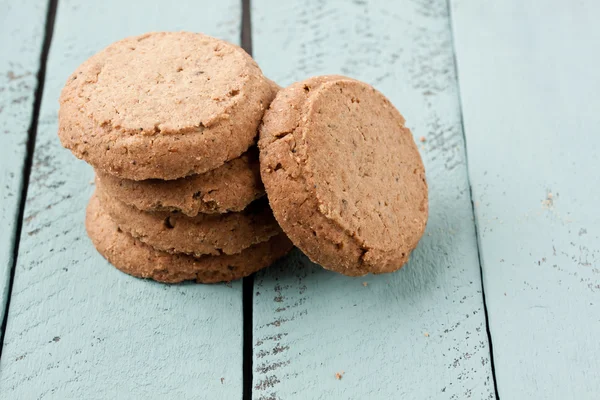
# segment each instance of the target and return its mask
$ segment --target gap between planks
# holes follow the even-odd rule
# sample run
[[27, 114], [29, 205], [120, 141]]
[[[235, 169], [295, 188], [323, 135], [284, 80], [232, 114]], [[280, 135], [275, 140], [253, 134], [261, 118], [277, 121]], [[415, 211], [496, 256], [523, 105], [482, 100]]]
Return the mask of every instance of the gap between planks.
[[10, 275], [8, 285], [8, 296], [6, 302], [4, 316], [0, 330], [0, 358], [2, 357], [2, 353], [8, 318], [8, 314], [10, 310], [11, 298], [18, 256], [23, 223], [24, 213], [30, 177], [33, 161], [40, 109], [44, 88], [47, 61], [53, 33], [56, 14], [58, 4], [58, 0], [48, 0], [47, 12], [42, 50], [40, 56], [40, 63], [37, 75], [37, 85], [34, 93], [33, 112], [30, 124], [27, 133], [26, 154], [22, 172], [23, 177], [20, 195], [19, 204], [13, 249]]
[[[252, 400], [253, 370], [253, 302], [254, 280], [254, 273], [250, 276], [243, 278], [242, 287], [243, 342], [242, 357], [242, 361], [243, 391], [242, 396], [243, 400]], [[251, 17], [251, 7], [250, 0], [241, 0], [242, 7], [241, 30], [241, 46], [246, 52], [252, 56]]]
[[465, 165], [470, 199], [474, 224], [478, 263], [479, 263], [481, 288], [482, 297], [488, 343], [492, 378], [493, 380], [495, 399], [500, 400], [497, 383], [494, 358], [493, 345], [491, 334], [485, 290], [483, 279], [483, 270], [481, 254], [481, 243], [478, 224], [475, 215], [475, 206], [471, 181], [468, 165], [469, 165], [467, 146], [467, 139], [464, 125], [463, 106], [461, 94], [461, 89], [456, 56], [456, 49], [454, 37], [454, 26], [452, 10], [450, 3], [453, 0], [446, 1], [449, 22], [450, 26], [450, 36], [452, 48], [454, 66], [457, 85], [457, 92], [460, 118], [460, 122], [463, 139], [465, 159]]

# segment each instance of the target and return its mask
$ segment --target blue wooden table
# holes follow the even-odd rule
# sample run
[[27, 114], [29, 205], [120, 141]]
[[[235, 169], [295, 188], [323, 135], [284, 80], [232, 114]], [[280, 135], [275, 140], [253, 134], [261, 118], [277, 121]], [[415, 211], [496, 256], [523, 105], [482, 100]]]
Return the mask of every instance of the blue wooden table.
[[[0, 361], [0, 399], [550, 399], [599, 399], [600, 395], [600, 57], [600, 4], [597, 0], [565, 1], [418, 0], [380, 1], [269, 0], [169, 1], [0, 0], [0, 279], [2, 334]], [[275, 265], [242, 282], [219, 285], [164, 285], [128, 277], [109, 266], [88, 241], [83, 225], [86, 202], [93, 190], [93, 170], [61, 147], [56, 135], [58, 95], [68, 75], [85, 59], [116, 39], [155, 30], [196, 30], [249, 47], [265, 74], [283, 86], [315, 74], [337, 73], [368, 81], [389, 97], [407, 119], [424, 159], [430, 191], [430, 218], [425, 236], [406, 267], [394, 274], [351, 279], [316, 267], [297, 250]]]

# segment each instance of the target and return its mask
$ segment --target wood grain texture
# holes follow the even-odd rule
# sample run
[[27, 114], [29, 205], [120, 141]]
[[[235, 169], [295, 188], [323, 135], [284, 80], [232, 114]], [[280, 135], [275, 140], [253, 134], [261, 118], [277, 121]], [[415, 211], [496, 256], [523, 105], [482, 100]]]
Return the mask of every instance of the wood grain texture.
[[[404, 115], [416, 138], [424, 136], [426, 141], [418, 142], [425, 163], [430, 191], [430, 218], [426, 234], [406, 267], [395, 274], [350, 278], [326, 271], [311, 263], [298, 251], [256, 277], [254, 300], [254, 399], [312, 398], [317, 399], [381, 399], [396, 398], [419, 399], [485, 399], [494, 397], [474, 225], [467, 177], [448, 11], [445, 1], [297, 1], [258, 0], [253, 2], [252, 18], [254, 55], [265, 73], [282, 85], [317, 74], [340, 73], [369, 82], [386, 94]], [[344, 372], [340, 380], [334, 375]]]
[[26, 0], [17, 2], [6, 0], [0, 0], [0, 51], [2, 55], [0, 59], [0, 209], [0, 281], [0, 322], [4, 317], [5, 306], [8, 296], [10, 273], [14, 260], [13, 253], [23, 179], [23, 170], [26, 154], [26, 145], [28, 137], [28, 129], [31, 124], [35, 90], [37, 83], [36, 75], [38, 71], [44, 33], [47, 0]]
[[171, 3], [164, 1], [66, 1], [60, 0], [49, 59], [33, 168], [25, 212], [25, 218], [0, 369], [2, 399], [99, 399], [120, 398], [233, 399], [242, 397], [242, 292], [240, 283], [229, 285], [163, 285], [130, 277], [114, 269], [95, 251], [84, 230], [85, 207], [93, 189], [91, 168], [61, 147], [56, 134], [59, 93], [69, 74], [84, 60], [110, 43], [123, 37], [155, 30], [181, 30], [200, 31], [234, 42], [239, 42], [241, 4], [236, 0], [226, 0], [211, 4], [209, 13], [204, 5], [194, 1]]
[[452, 0], [452, 11], [471, 180], [480, 242], [485, 287], [499, 395], [501, 399], [597, 399], [600, 391], [600, 214], [597, 209], [600, 198], [600, 134], [600, 80], [598, 61], [600, 26], [597, 22], [600, 4], [593, 0], [570, 2], [554, 0], [541, 4], [515, 0], [503, 2]]

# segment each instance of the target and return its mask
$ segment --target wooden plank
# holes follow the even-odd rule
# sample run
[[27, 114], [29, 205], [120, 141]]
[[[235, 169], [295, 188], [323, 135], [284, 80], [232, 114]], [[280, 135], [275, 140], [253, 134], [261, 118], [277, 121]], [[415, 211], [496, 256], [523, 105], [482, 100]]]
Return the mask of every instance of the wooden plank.
[[4, 314], [9, 288], [10, 272], [14, 261], [13, 254], [23, 179], [23, 169], [26, 156], [26, 147], [29, 127], [31, 123], [35, 91], [37, 83], [36, 75], [38, 71], [43, 39], [47, 5], [45, 0], [29, 0], [17, 2], [6, 0], [1, 0], [0, 31], [0, 95], [0, 195], [1, 202], [0, 211], [0, 283], [0, 321], [4, 320]]
[[551, 0], [543, 4], [521, 1], [485, 2], [451, 1], [469, 165], [481, 250], [484, 279], [499, 396], [503, 399], [521, 398], [554, 399], [596, 399], [600, 390], [600, 214], [596, 208], [600, 200], [599, 169], [600, 83], [598, 51], [600, 42], [599, 3], [593, 0], [570, 2]]
[[[291, 1], [255, 0], [252, 15], [254, 55], [266, 74], [283, 85], [317, 74], [340, 73], [369, 82], [386, 94], [404, 115], [416, 138], [424, 136], [427, 142], [419, 143], [426, 167], [430, 191], [430, 217], [427, 232], [408, 266], [395, 274], [350, 278], [326, 271], [312, 264], [299, 252], [257, 276], [254, 297], [254, 349], [253, 370], [255, 399], [280, 399], [308, 397], [322, 399], [408, 398], [486, 399], [494, 396], [474, 225], [467, 176], [448, 12], [445, 0], [384, 2], [370, 1]], [[343, 378], [337, 381], [335, 374], [342, 371]]]
[[2, 397], [14, 399], [54, 398], [58, 399], [161, 398], [195, 399], [200, 398], [242, 398], [242, 297], [241, 282], [230, 285], [164, 285], [129, 277], [113, 268], [95, 251], [84, 230], [85, 207], [92, 190], [92, 169], [61, 148], [57, 135], [57, 113], [59, 93], [69, 74], [85, 59], [108, 44], [123, 37], [153, 30], [181, 30], [200, 31], [238, 43], [240, 35], [241, 3], [237, 0], [226, 0], [206, 5], [193, 1], [172, 3], [158, 0], [120, 1], [116, 0], [96, 1], [60, 1], [49, 59], [33, 168], [25, 212], [26, 216], [14, 283], [3, 355], [0, 362]]

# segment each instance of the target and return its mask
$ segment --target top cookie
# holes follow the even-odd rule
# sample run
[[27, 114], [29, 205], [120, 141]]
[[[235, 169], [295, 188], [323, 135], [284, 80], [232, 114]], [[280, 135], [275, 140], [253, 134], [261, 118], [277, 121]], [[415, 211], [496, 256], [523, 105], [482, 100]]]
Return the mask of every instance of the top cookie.
[[416, 246], [424, 231], [428, 215], [428, 196], [424, 167], [410, 130], [405, 125], [405, 120], [386, 97], [367, 84], [341, 76], [323, 76], [296, 83], [280, 91], [265, 114], [259, 140], [261, 175], [276, 219], [292, 241], [314, 261], [329, 269], [348, 275], [390, 272], [398, 269], [408, 260], [409, 254]]
[[63, 145], [96, 168], [118, 177], [136, 180], [156, 178], [168, 180], [205, 172], [241, 155], [255, 140], [258, 125], [266, 108], [275, 94], [275, 87], [265, 78], [257, 65], [247, 53], [238, 46], [201, 34], [184, 32], [160, 32], [124, 39], [109, 46], [83, 63], [69, 78], [60, 96], [59, 136]]

